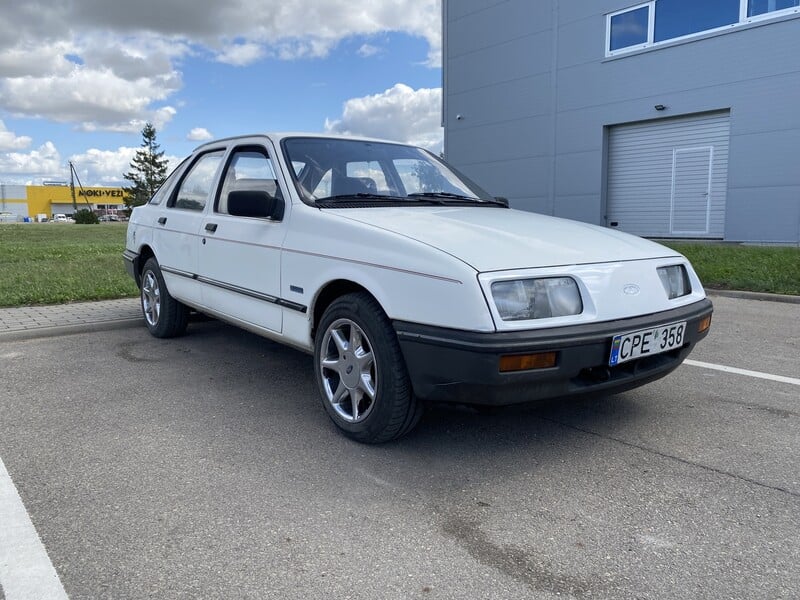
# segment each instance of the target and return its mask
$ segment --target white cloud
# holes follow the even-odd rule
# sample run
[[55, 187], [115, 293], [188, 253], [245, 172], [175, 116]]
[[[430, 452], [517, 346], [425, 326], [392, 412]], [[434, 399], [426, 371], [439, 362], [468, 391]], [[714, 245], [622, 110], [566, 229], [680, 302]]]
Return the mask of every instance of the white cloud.
[[213, 139], [214, 136], [205, 128], [199, 127], [195, 127], [188, 133], [186, 139], [190, 141], [205, 141]]
[[376, 46], [369, 44], [364, 43], [357, 51], [357, 54], [362, 57], [367, 58], [373, 56], [382, 52], [382, 49]]
[[[115, 150], [89, 149], [82, 153], [73, 155], [68, 159], [73, 163], [83, 186], [127, 186], [131, 184], [122, 176], [130, 170], [130, 164], [139, 147], [119, 147]], [[170, 170], [179, 164], [181, 158], [174, 156], [166, 156]]]
[[127, 170], [137, 148], [120, 147], [115, 151], [109, 151], [90, 149], [83, 153], [70, 156], [68, 160], [62, 161], [60, 153], [52, 142], [48, 141], [38, 149], [27, 153], [11, 152], [0, 154], [0, 170], [3, 174], [3, 183], [30, 184], [40, 184], [45, 180], [53, 180], [68, 181], [70, 177], [68, 162], [72, 161], [78, 174], [80, 181], [84, 186], [103, 185], [119, 186], [125, 181], [122, 175]]
[[[115, 150], [104, 150], [92, 148], [80, 153], [71, 155], [68, 159], [62, 161], [61, 155], [53, 143], [49, 141], [37, 149], [26, 153], [16, 152], [0, 153], [0, 171], [3, 183], [39, 185], [46, 180], [70, 181], [70, 173], [68, 163], [72, 161], [81, 184], [85, 187], [94, 186], [108, 186], [112, 187], [129, 185], [122, 175], [130, 170], [130, 164], [139, 147], [119, 147]], [[165, 156], [170, 171], [178, 165], [182, 158], [175, 156]]]
[[215, 59], [219, 62], [236, 66], [245, 66], [254, 62], [262, 58], [265, 53], [264, 49], [260, 44], [254, 43], [238, 43], [225, 46], [217, 55]]
[[14, 47], [6, 47], [0, 42], [0, 77], [32, 77], [55, 76], [67, 74], [73, 68], [73, 63], [63, 57], [67, 54], [71, 54], [75, 50], [72, 44], [65, 41], [61, 41], [54, 43], [48, 43], [42, 39], [42, 43], [32, 44], [26, 42]]
[[138, 148], [128, 147], [120, 147], [114, 150], [89, 149], [82, 153], [70, 156], [69, 160], [72, 162], [81, 181], [84, 186], [92, 186], [96, 185], [109, 186], [126, 185], [127, 183], [123, 176], [124, 173], [130, 170], [130, 163]]
[[168, 106], [156, 107], [155, 103], [166, 99], [181, 86], [180, 74], [169, 67], [169, 60], [165, 65], [169, 70], [148, 76], [133, 75], [129, 80], [119, 74], [125, 72], [125, 65], [120, 69], [120, 62], [127, 59], [129, 70], [135, 62], [135, 57], [119, 55], [116, 69], [90, 59], [83, 65], [64, 60], [70, 66], [47, 75], [35, 76], [6, 77], [0, 81], [0, 106], [15, 115], [46, 118], [54, 121], [78, 123], [83, 130], [105, 129], [115, 131], [135, 132], [141, 129], [143, 123], [150, 121], [158, 127], [168, 122], [175, 113], [175, 109]]
[[3, 183], [9, 183], [24, 184], [31, 180], [58, 179], [64, 179], [65, 170], [62, 166], [60, 155], [54, 144], [48, 141], [37, 149], [26, 153], [14, 152], [0, 153], [0, 170], [3, 174]]
[[18, 136], [13, 132], [9, 131], [2, 120], [0, 120], [0, 151], [15, 150], [24, 149], [31, 145], [32, 139], [27, 136]]
[[424, 147], [436, 152], [441, 152], [443, 145], [443, 131], [441, 125], [441, 88], [415, 90], [404, 84], [400, 83], [380, 94], [350, 99], [345, 103], [341, 117], [335, 120], [326, 120], [324, 129], [328, 132], [381, 138], [405, 142]]
[[[394, 30], [425, 38], [429, 44], [428, 65], [439, 66], [441, 59], [441, 0], [374, 0], [367, 5], [346, 0], [317, 0], [313, 3], [278, 0], [235, 0], [203, 4], [200, 10], [195, 0], [140, 0], [136, 2], [109, 2], [105, 0], [27, 0], [23, 2], [4, 2], [0, 30], [0, 108], [14, 114], [74, 123], [87, 130], [136, 131], [145, 120], [164, 125], [174, 113], [172, 97], [182, 87], [180, 60], [188, 55], [210, 53], [215, 60], [234, 65], [247, 65], [266, 57], [288, 60], [324, 56], [343, 39], [355, 36], [373, 36]], [[358, 52], [368, 56], [376, 47], [364, 43]]]

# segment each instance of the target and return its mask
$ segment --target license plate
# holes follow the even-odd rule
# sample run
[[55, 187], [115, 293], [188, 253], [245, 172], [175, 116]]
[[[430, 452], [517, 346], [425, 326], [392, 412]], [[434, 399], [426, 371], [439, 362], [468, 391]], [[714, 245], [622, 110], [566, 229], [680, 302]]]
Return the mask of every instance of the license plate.
[[686, 322], [679, 322], [617, 335], [613, 338], [611, 352], [608, 365], [613, 366], [645, 356], [656, 355], [682, 346], [684, 341]]

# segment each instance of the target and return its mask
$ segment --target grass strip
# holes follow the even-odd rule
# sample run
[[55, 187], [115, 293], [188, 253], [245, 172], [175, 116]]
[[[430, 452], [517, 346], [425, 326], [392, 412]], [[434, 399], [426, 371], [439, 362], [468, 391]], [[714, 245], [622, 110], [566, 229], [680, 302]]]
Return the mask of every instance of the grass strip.
[[0, 224], [0, 307], [40, 304], [54, 304], [79, 301], [109, 299], [134, 296], [138, 293], [135, 284], [125, 271], [122, 255], [125, 245], [126, 223], [106, 223], [98, 225], [84, 225], [47, 223], [43, 224]]
[[763, 246], [717, 243], [670, 242], [662, 243], [684, 254], [691, 262], [706, 288], [774, 293], [779, 294], [800, 295], [800, 248], [796, 247]]
[[[106, 223], [98, 225], [48, 224], [0, 224], [0, 307], [108, 299], [136, 296], [138, 292], [133, 281], [125, 272], [122, 256], [125, 243], [126, 223]], [[800, 295], [800, 247], [750, 246], [736, 244], [679, 242], [668, 241], [663, 243], [687, 256], [694, 266], [705, 286], [711, 288]]]

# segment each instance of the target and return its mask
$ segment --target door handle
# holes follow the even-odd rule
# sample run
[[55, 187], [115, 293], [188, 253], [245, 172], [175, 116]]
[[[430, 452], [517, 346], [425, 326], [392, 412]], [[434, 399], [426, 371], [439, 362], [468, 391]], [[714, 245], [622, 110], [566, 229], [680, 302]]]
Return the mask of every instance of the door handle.
[[215, 223], [207, 223], [205, 226], [205, 230], [211, 232], [215, 232], [217, 228], [217, 224]]
[[163, 217], [158, 218], [158, 223], [162, 225], [164, 225], [167, 221], [167, 217]]

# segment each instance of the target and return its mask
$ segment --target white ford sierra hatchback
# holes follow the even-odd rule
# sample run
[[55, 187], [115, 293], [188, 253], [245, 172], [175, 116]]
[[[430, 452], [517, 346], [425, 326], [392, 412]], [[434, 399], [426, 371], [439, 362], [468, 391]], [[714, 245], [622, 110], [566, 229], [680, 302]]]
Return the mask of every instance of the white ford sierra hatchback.
[[325, 411], [345, 434], [361, 442], [383, 442], [403, 435], [416, 425], [426, 399], [482, 405], [503, 405], [590, 392], [614, 393], [648, 383], [673, 371], [709, 331], [712, 307], [691, 265], [681, 254], [655, 243], [601, 227], [509, 209], [506, 201], [493, 197], [432, 154], [416, 147], [368, 139], [284, 134], [229, 138], [202, 145], [170, 175], [149, 203], [133, 210], [127, 233], [125, 266], [140, 288], [142, 309], [148, 330], [158, 338], [183, 334], [191, 308], [314, 355], [314, 373]]

